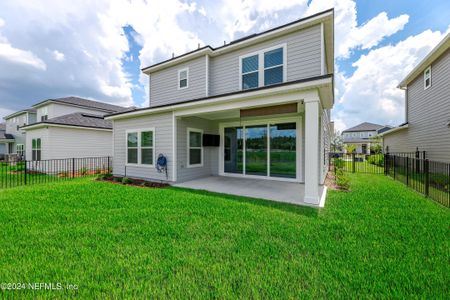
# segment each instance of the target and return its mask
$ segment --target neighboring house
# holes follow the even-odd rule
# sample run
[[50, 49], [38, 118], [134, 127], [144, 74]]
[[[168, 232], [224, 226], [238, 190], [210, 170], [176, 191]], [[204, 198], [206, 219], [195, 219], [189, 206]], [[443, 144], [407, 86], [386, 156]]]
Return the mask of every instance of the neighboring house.
[[16, 155], [27, 160], [47, 160], [51, 159], [108, 156], [112, 155], [112, 123], [103, 119], [103, 115], [125, 111], [126, 108], [101, 102], [74, 97], [66, 97], [55, 99], [49, 99], [36, 104], [30, 109], [20, 111], [5, 117], [6, 123], [5, 135], [3, 140], [0, 135], [0, 142], [8, 145], [7, 153]]
[[14, 139], [12, 135], [6, 134], [6, 124], [4, 123], [0, 123], [0, 160], [4, 160], [5, 159], [5, 155], [7, 152], [10, 142], [12, 142]]
[[421, 151], [426, 151], [426, 155], [428, 159], [450, 163], [450, 34], [447, 35], [408, 75], [399, 85], [398, 87], [405, 90], [405, 114], [406, 118], [405, 123], [382, 134], [384, 148], [391, 152], [411, 152], [416, 151], [417, 147]]
[[[328, 164], [330, 112], [334, 102], [333, 83], [334, 60], [333, 37], [333, 10], [329, 10], [264, 32], [246, 37], [217, 48], [207, 46], [148, 67], [141, 70], [150, 77], [150, 104], [148, 108], [110, 115], [105, 118], [113, 121], [114, 135], [114, 174], [131, 177], [179, 183], [212, 176], [224, 176], [304, 183], [304, 202], [318, 205], [321, 197]], [[160, 153], [168, 158], [168, 174], [160, 173], [155, 169], [157, 157]]]
[[366, 122], [360, 124], [353, 127], [347, 129], [342, 132], [342, 136], [343, 142], [345, 146], [354, 145], [356, 148], [355, 152], [359, 154], [371, 154], [371, 146], [381, 143], [377, 139], [378, 135], [392, 128], [391, 127], [372, 123]]
[[5, 117], [5, 134], [7, 134], [9, 138], [5, 139], [0, 139], [0, 143], [4, 144], [5, 154], [7, 155], [14, 154], [22, 158], [23, 158], [25, 154], [26, 142], [25, 133], [20, 127], [37, 122], [36, 121], [36, 111], [34, 108], [30, 108], [16, 112]]

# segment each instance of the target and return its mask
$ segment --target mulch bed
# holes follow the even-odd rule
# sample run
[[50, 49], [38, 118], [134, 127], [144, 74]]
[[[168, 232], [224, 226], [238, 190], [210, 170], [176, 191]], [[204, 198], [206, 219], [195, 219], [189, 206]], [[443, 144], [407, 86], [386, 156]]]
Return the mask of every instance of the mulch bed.
[[109, 182], [114, 184], [128, 185], [139, 187], [154, 188], [164, 188], [170, 186], [169, 184], [161, 182], [148, 181], [139, 179], [131, 179], [130, 178], [131, 182], [124, 184], [122, 182], [122, 178], [124, 177], [107, 177], [109, 178], [102, 179], [100, 178], [96, 180], [100, 181], [104, 181]]
[[335, 172], [328, 172], [325, 181], [325, 187], [326, 185], [329, 189], [341, 191], [350, 191], [346, 189], [344, 189], [340, 187], [336, 184], [336, 179], [334, 173]]

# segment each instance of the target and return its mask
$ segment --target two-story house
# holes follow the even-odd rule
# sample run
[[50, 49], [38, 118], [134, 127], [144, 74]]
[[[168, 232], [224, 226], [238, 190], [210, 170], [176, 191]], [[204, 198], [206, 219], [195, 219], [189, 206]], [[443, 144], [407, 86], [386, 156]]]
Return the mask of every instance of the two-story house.
[[[149, 76], [150, 96], [150, 107], [110, 115], [105, 118], [113, 121], [114, 157], [113, 169], [115, 174], [151, 180], [163, 180], [172, 183], [184, 183], [188, 187], [199, 183], [198, 188], [214, 190], [212, 186], [224, 185], [227, 193], [237, 192], [239, 185], [250, 189], [253, 180], [266, 180], [260, 186], [281, 186], [285, 183], [293, 183], [299, 188], [291, 201], [318, 205], [324, 194], [324, 182], [327, 170], [330, 127], [330, 110], [334, 104], [333, 81], [334, 60], [333, 37], [333, 10], [328, 10], [300, 20], [234, 41], [228, 44], [215, 48], [207, 46], [150, 66], [141, 70]], [[160, 153], [167, 158], [168, 173], [159, 173], [155, 167]]]
[[3, 139], [0, 139], [0, 143], [3, 143], [4, 154], [9, 155], [13, 154], [18, 156], [19, 158], [23, 158], [25, 154], [26, 144], [25, 132], [20, 128], [22, 127], [36, 122], [36, 111], [34, 108], [30, 108], [16, 112], [5, 117], [5, 129], [4, 134]]
[[67, 158], [112, 156], [112, 122], [104, 120], [103, 115], [124, 111], [126, 108], [101, 102], [74, 97], [64, 97], [66, 98], [50, 99], [37, 103], [29, 109], [17, 112], [6, 117], [6, 129], [5, 133], [9, 139], [4, 143], [8, 143], [8, 153], [33, 161]]
[[372, 123], [368, 122], [364, 122], [353, 127], [347, 129], [342, 132], [341, 136], [346, 150], [350, 144], [355, 146], [354, 152], [358, 154], [371, 154], [371, 147], [381, 142], [378, 139], [379, 134], [385, 131], [390, 129], [391, 127]]
[[421, 151], [426, 151], [426, 155], [428, 159], [450, 163], [450, 34], [447, 34], [445, 38], [408, 74], [406, 78], [402, 80], [398, 87], [405, 90], [405, 122], [399, 126], [388, 131], [382, 134], [384, 147], [386, 151], [393, 152], [414, 152], [417, 148]]

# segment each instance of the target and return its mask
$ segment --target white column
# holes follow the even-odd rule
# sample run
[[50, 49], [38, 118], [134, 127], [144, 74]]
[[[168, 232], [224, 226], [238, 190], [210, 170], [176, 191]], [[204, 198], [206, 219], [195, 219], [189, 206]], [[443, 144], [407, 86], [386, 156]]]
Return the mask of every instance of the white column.
[[320, 100], [317, 96], [305, 99], [304, 104], [305, 102], [305, 197], [304, 201], [310, 204], [319, 205], [320, 200], [319, 189], [319, 157], [320, 153], [319, 138], [319, 108]]

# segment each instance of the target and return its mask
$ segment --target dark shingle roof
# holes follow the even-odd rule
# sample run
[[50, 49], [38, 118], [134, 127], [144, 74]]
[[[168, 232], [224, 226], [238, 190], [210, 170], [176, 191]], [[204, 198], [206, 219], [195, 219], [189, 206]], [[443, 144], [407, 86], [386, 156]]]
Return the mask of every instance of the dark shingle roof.
[[345, 130], [342, 132], [347, 132], [366, 131], [375, 131], [384, 127], [386, 127], [385, 126], [377, 124], [366, 122], [360, 124]]
[[36, 109], [34, 108], [27, 108], [29, 109], [25, 109], [18, 111], [17, 111], [11, 114], [4, 117], [5, 120], [13, 117], [16, 116], [20, 115], [24, 113], [36, 113]]
[[5, 131], [6, 130], [0, 130], [0, 139], [9, 139], [14, 140], [14, 137], [10, 134], [6, 134]]
[[46, 124], [67, 125], [72, 126], [93, 128], [106, 129], [112, 129], [112, 121], [104, 120], [103, 116], [77, 112], [53, 118], [47, 120], [42, 122], [32, 124], [29, 126], [34, 126], [40, 124]]
[[102, 102], [85, 99], [77, 97], [65, 97], [63, 98], [49, 99], [39, 102], [33, 106], [37, 106], [45, 102], [50, 101], [59, 102], [83, 107], [96, 109], [103, 110], [107, 112], [112, 113], [120, 112], [128, 110], [129, 108], [124, 107], [110, 104]]

